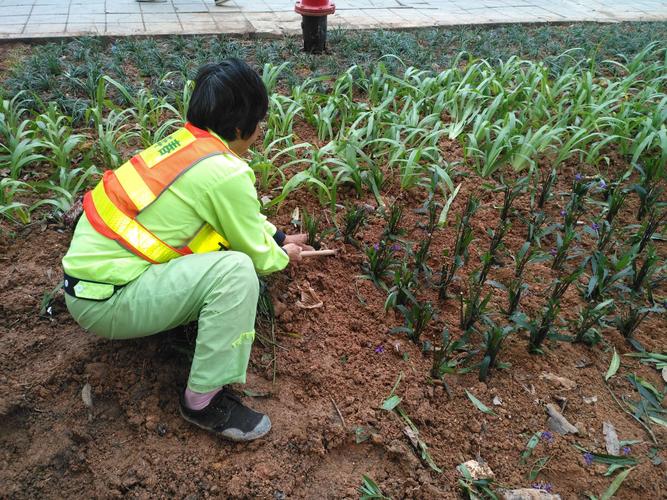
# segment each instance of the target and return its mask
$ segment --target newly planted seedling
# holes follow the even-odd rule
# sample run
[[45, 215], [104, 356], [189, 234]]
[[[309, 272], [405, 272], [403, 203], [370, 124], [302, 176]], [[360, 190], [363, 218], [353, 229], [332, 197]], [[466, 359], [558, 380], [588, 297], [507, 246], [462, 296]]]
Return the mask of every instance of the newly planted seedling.
[[358, 242], [356, 239], [356, 235], [366, 222], [367, 216], [367, 211], [365, 207], [361, 206], [348, 206], [343, 218], [343, 229], [342, 233], [345, 242], [357, 246]]
[[447, 299], [447, 289], [454, 278], [457, 271], [467, 262], [468, 256], [468, 248], [473, 239], [473, 231], [470, 220], [479, 206], [479, 200], [471, 195], [467, 201], [463, 214], [458, 218], [456, 237], [451, 260], [448, 264], [444, 264], [441, 271], [441, 277], [438, 285], [440, 301]]
[[417, 302], [413, 292], [417, 287], [416, 277], [407, 260], [405, 258], [399, 266], [392, 271], [392, 285], [389, 290], [387, 298], [385, 302], [385, 311], [398, 306], [404, 306], [408, 304], [408, 301], [414, 304]]
[[515, 329], [510, 325], [503, 327], [489, 321], [484, 332], [484, 356], [479, 367], [479, 381], [486, 381], [489, 376], [492, 369], [496, 368], [498, 363], [497, 358], [502, 346], [506, 339]]
[[386, 285], [383, 280], [390, 275], [391, 268], [397, 264], [393, 254], [392, 246], [384, 241], [383, 241], [367, 247], [365, 252], [367, 260], [361, 265], [365, 273], [364, 277], [372, 280], [378, 288], [386, 289]]
[[578, 317], [573, 327], [574, 337], [574, 342], [579, 343], [585, 343], [589, 345], [593, 345], [599, 342], [601, 338], [600, 334], [596, 327], [603, 319], [603, 318], [613, 310], [614, 299], [608, 299], [597, 304], [589, 301], [579, 312]]
[[398, 305], [397, 308], [404, 318], [404, 326], [393, 328], [391, 333], [405, 333], [409, 339], [418, 344], [422, 335], [427, 328], [434, 315], [434, 311], [430, 302], [422, 302], [416, 301], [408, 306]]

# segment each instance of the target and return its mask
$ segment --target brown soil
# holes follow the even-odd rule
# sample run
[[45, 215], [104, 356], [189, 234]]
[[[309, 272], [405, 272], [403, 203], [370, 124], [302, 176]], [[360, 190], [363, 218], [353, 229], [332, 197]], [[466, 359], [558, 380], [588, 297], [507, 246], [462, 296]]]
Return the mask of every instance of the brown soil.
[[[563, 498], [582, 498], [585, 491], [600, 495], [611, 482], [602, 465], [587, 466], [573, 443], [604, 453], [603, 421], [613, 421], [621, 440], [641, 440], [631, 451], [640, 463], [619, 489], [617, 498], [665, 498], [665, 465], [653, 466], [646, 456], [653, 445], [642, 427], [615, 404], [603, 381], [613, 345], [621, 355], [631, 351], [614, 328], [603, 330], [605, 342], [595, 347], [550, 341], [545, 356], [528, 354], [526, 333], [512, 334], [501, 352], [500, 361], [511, 363], [510, 369], [494, 371], [487, 383], [479, 382], [476, 372], [446, 376], [449, 391], [429, 379], [432, 358], [404, 336], [388, 332], [400, 323], [399, 317], [384, 312], [385, 293], [360, 276], [363, 258], [360, 250], [329, 237], [323, 244], [341, 251], [337, 258], [308, 261], [298, 268], [270, 278], [272, 295], [289, 308], [277, 319], [278, 362], [274, 386], [271, 346], [255, 345], [246, 388], [266, 397], [246, 398], [254, 407], [270, 415], [274, 428], [265, 439], [247, 445], [222, 442], [180, 419], [177, 396], [187, 376], [188, 362], [183, 347], [192, 333], [189, 329], [132, 341], [113, 342], [88, 335], [71, 320], [58, 293], [51, 316], [38, 316], [44, 294], [60, 282], [60, 262], [72, 235], [60, 226], [33, 224], [0, 243], [0, 357], [0, 480], [4, 496], [16, 498], [42, 497], [335, 498], [357, 498], [362, 474], [370, 475], [393, 498], [458, 498], [456, 465], [479, 457], [489, 463], [500, 486], [529, 487], [527, 475], [537, 457], [553, 457], [537, 479], [550, 483]], [[482, 197], [482, 205], [473, 221], [477, 243], [472, 245], [469, 263], [459, 274], [469, 276], [489, 242], [484, 229], [495, 226], [502, 195], [484, 190], [480, 180], [469, 171], [449, 216], [453, 222], [471, 191]], [[403, 431], [404, 425], [396, 414], [379, 409], [400, 373], [404, 374], [397, 392], [403, 399], [402, 406], [418, 428], [442, 474], [435, 473], [421, 462]], [[518, 462], [531, 434], [546, 430], [545, 403], [565, 403], [564, 415], [581, 430], [580, 436], [555, 436], [553, 443], [541, 442], [526, 466]], [[521, 305], [529, 315], [542, 308], [548, 286], [557, 276], [548, 263], [529, 265], [526, 278], [531, 287]], [[406, 239], [419, 242], [426, 234], [416, 223], [426, 220], [413, 212], [423, 203], [424, 193], [403, 193], [393, 187], [385, 201], [403, 204]], [[457, 299], [440, 304], [435, 289], [421, 289], [419, 297], [436, 303], [438, 316], [427, 336], [434, 341], [444, 325], [459, 336]], [[658, 372], [624, 356], [620, 372], [609, 384], [617, 395], [636, 397], [624, 375], [634, 372], [663, 388]], [[665, 351], [665, 319], [653, 315], [642, 324], [636, 337], [651, 351]], [[293, 194], [272, 219], [287, 229], [293, 208], [306, 206], [311, 213], [323, 213], [311, 195], [303, 191]], [[439, 271], [444, 249], [453, 247], [453, 223], [435, 234], [429, 265]], [[576, 164], [564, 166], [548, 210], [555, 220], [565, 201], [559, 194], [568, 191]], [[325, 304], [319, 309], [301, 309], [294, 305], [307, 281]], [[561, 320], [572, 319], [583, 300], [573, 286], [564, 297]], [[359, 237], [366, 244], [377, 242], [385, 222], [374, 214]], [[513, 253], [522, 244], [526, 226], [517, 220], [505, 243]], [[548, 371], [576, 382], [574, 390], [555, 387], [538, 376]], [[511, 275], [511, 259], [501, 255], [505, 265], [492, 268], [488, 278], [503, 282]], [[466, 389], [495, 411], [496, 417], [480, 413], [467, 398]], [[632, 224], [637, 201], [632, 197], [620, 216], [623, 224]], [[506, 302], [506, 292], [487, 286], [493, 292], [492, 309], [498, 311]], [[85, 408], [80, 392], [87, 382], [92, 386], [93, 409]], [[458, 144], [442, 144], [450, 160], [461, 159]], [[523, 214], [528, 214], [528, 197], [522, 197], [515, 206]], [[453, 283], [450, 293], [467, 290], [465, 279]], [[653, 427], [659, 441], [664, 446], [665, 428]], [[620, 160], [612, 159], [610, 171], [627, 168]], [[303, 123], [298, 135], [312, 137]], [[582, 397], [597, 396], [596, 403], [586, 404]], [[502, 398], [502, 406], [491, 404], [495, 396]], [[357, 444], [357, 434], [369, 438]], [[665, 288], [653, 292], [664, 297]]]

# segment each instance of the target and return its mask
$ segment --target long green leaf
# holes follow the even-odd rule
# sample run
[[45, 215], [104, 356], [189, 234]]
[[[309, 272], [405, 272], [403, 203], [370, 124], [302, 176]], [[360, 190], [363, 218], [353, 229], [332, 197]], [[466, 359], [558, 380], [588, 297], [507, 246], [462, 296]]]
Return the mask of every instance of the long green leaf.
[[606, 491], [601, 495], [601, 500], [608, 500], [613, 497], [623, 482], [629, 474], [634, 468], [630, 468], [620, 472], [612, 482]]
[[491, 415], [496, 415], [490, 408], [485, 405], [478, 399], [467, 390], [465, 390], [465, 392], [468, 397], [473, 404], [482, 412]]
[[607, 372], [605, 376], [605, 381], [608, 381], [611, 377], [615, 375], [618, 370], [620, 366], [620, 357], [614, 348], [610, 365]]

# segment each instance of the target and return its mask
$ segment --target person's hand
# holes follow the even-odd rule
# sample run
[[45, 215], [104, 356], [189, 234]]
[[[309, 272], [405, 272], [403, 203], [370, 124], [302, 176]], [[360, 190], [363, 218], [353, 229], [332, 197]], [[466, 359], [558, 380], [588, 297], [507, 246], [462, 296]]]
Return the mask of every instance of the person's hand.
[[299, 233], [301, 234], [289, 235], [286, 236], [283, 245], [285, 246], [291, 244], [299, 246], [303, 250], [314, 250], [313, 247], [307, 244], [308, 235], [304, 233]]
[[283, 245], [283, 249], [287, 254], [289, 258], [290, 264], [295, 265], [301, 262], [302, 258], [301, 253], [302, 249], [299, 245], [292, 243], [288, 243]]

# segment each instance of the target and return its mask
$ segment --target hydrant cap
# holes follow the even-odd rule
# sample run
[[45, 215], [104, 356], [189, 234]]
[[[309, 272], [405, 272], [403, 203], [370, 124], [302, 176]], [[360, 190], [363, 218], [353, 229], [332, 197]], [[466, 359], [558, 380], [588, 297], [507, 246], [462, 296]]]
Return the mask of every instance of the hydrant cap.
[[325, 16], [333, 14], [335, 11], [335, 4], [329, 0], [298, 0], [295, 6], [295, 11], [303, 16]]

